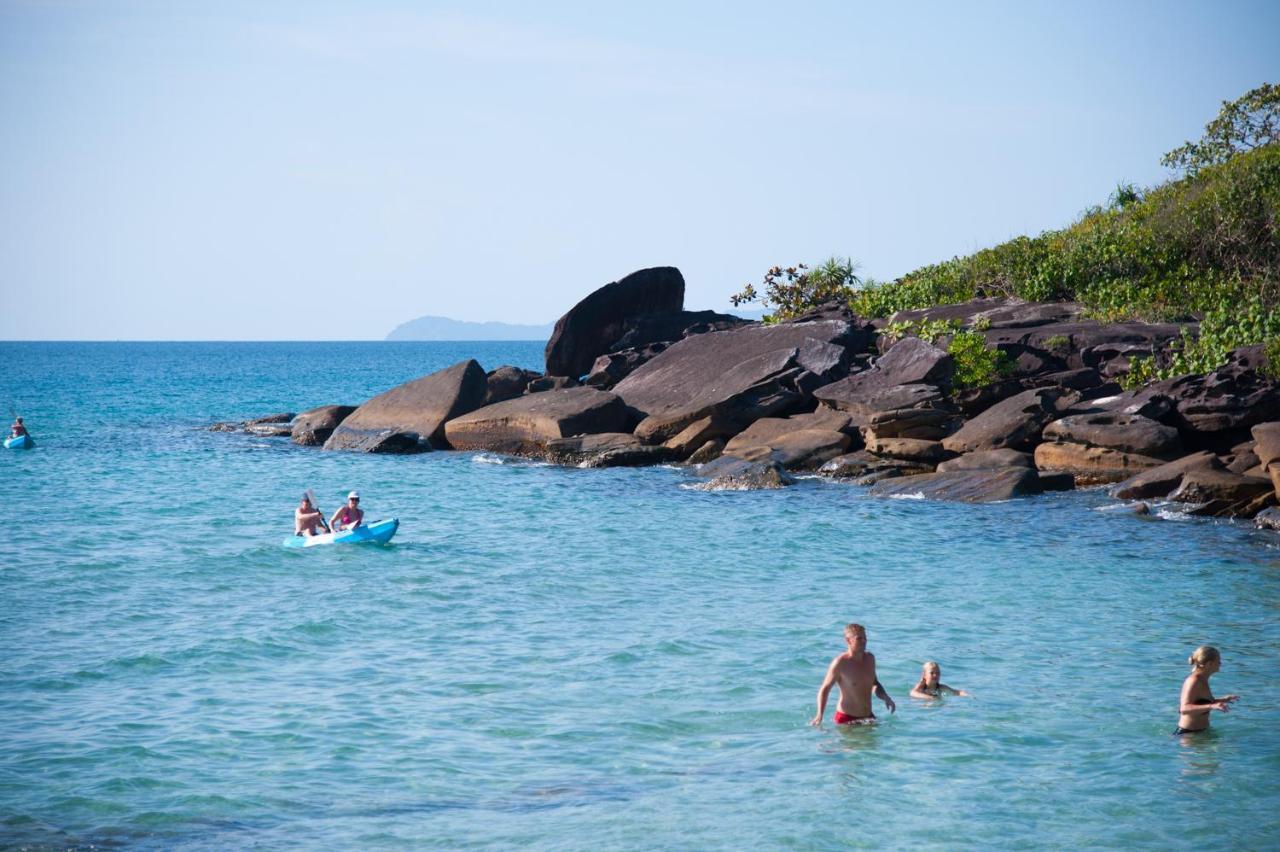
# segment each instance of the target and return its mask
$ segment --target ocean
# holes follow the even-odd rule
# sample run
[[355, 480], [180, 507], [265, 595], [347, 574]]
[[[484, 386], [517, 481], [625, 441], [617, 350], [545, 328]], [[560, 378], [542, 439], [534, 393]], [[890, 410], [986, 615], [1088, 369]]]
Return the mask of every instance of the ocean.
[[[470, 356], [485, 366], [541, 366], [541, 343], [1, 343], [0, 404], [22, 413], [39, 446], [0, 455], [8, 506], [0, 576], [0, 845], [34, 848], [275, 849], [532, 848], [579, 849], [941, 847], [1280, 847], [1275, 801], [1280, 789], [1280, 539], [1240, 523], [1126, 513], [1098, 489], [978, 506], [870, 498], [858, 487], [811, 478], [778, 492], [701, 492], [680, 468], [579, 470], [486, 454], [440, 452], [404, 457], [319, 452], [281, 440], [208, 432], [209, 423], [360, 400]], [[818, 685], [849, 621], [862, 622], [897, 711], [869, 728], [841, 728], [808, 726]], [[370, 518], [399, 517], [401, 529], [391, 546], [283, 549], [299, 493], [310, 487], [329, 513], [355, 488]], [[1171, 737], [1189, 652], [1208, 642], [1223, 651], [1213, 690], [1243, 697], [1205, 736]], [[926, 704], [907, 697], [924, 660], [938, 660], [944, 682], [974, 694]]]

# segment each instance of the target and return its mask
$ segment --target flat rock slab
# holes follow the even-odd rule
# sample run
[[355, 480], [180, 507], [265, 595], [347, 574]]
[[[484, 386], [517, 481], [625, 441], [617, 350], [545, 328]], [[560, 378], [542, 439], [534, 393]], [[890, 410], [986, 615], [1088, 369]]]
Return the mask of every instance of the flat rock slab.
[[1092, 414], [1069, 415], [1051, 423], [1042, 431], [1045, 441], [1058, 441], [1110, 449], [1118, 452], [1168, 460], [1183, 456], [1183, 445], [1177, 429], [1141, 415], [1112, 412], [1101, 412]]
[[[862, 450], [835, 457], [822, 465], [818, 473], [835, 478], [847, 479], [879, 474], [890, 476], [912, 475], [933, 472], [932, 465], [885, 457]], [[858, 484], [872, 484], [869, 482], [861, 482]]]
[[356, 406], [338, 405], [326, 405], [309, 410], [298, 415], [291, 425], [291, 438], [294, 443], [305, 446], [316, 446], [323, 445], [337, 427], [351, 414], [356, 410]]
[[868, 421], [856, 419], [907, 409], [935, 409], [945, 407], [945, 396], [938, 387], [926, 384], [917, 384], [886, 386], [872, 370], [866, 370], [820, 388], [814, 392], [814, 397], [827, 407], [848, 412], [855, 417], [857, 425], [863, 425]]
[[1030, 469], [1036, 466], [1031, 454], [1008, 449], [972, 452], [937, 464], [937, 472], [980, 469], [994, 469], [1012, 467], [1022, 467]]
[[943, 446], [951, 452], [962, 453], [1007, 448], [1017, 450], [1028, 449], [1039, 441], [1041, 431], [1046, 424], [1058, 418], [1062, 411], [1079, 400], [1079, 392], [1059, 389], [1039, 388], [1026, 391], [995, 404], [963, 425], [957, 432], [943, 439]]
[[1230, 504], [1246, 503], [1257, 497], [1273, 492], [1273, 486], [1270, 479], [1249, 477], [1227, 471], [1201, 467], [1187, 471], [1176, 489], [1167, 496], [1171, 501], [1199, 504], [1220, 501]]
[[774, 460], [786, 470], [805, 470], [816, 469], [829, 460], [846, 452], [852, 440], [848, 434], [824, 429], [802, 429], [774, 437], [767, 444], [733, 448], [733, 441], [723, 450], [726, 457], [735, 456], [750, 460]]
[[448, 447], [444, 427], [449, 420], [472, 411], [481, 406], [487, 391], [487, 379], [484, 370], [473, 358], [396, 387], [367, 401], [342, 421], [324, 444], [325, 450], [347, 450], [381, 453], [408, 453]]
[[808, 371], [797, 358], [808, 340], [839, 346], [854, 333], [853, 326], [845, 321], [831, 320], [817, 322], [747, 327], [692, 336], [675, 343], [638, 368], [614, 387], [614, 392], [645, 418], [636, 431], [646, 442], [666, 441], [696, 420], [716, 414], [738, 421], [743, 426], [798, 403], [803, 394], [795, 388], [794, 378]]
[[885, 387], [912, 384], [926, 384], [949, 387], [955, 368], [954, 359], [945, 351], [918, 337], [908, 336], [893, 343], [882, 356], [875, 361], [865, 375]]
[[481, 408], [447, 423], [445, 429], [449, 445], [460, 450], [484, 450], [521, 455], [539, 455], [545, 452], [548, 444], [556, 439], [589, 434], [625, 432], [631, 421], [625, 405], [615, 394], [587, 387], [576, 387], [531, 394]]
[[848, 414], [828, 409], [820, 409], [814, 412], [783, 418], [762, 418], [740, 432], [729, 441], [725, 451], [729, 453], [755, 446], [769, 446], [774, 441], [785, 435], [799, 431], [816, 429], [831, 432], [840, 432], [850, 428], [851, 419]]
[[630, 318], [651, 314], [670, 314], [683, 312], [685, 282], [679, 270], [673, 267], [654, 267], [634, 272], [617, 281], [602, 286], [584, 298], [557, 321], [544, 353], [547, 375], [579, 377], [589, 372], [596, 358], [611, 351], [611, 346], [626, 332], [626, 321]]
[[1139, 473], [1120, 483], [1111, 491], [1112, 495], [1120, 499], [1144, 499], [1165, 497], [1179, 486], [1187, 472], [1202, 469], [1222, 470], [1224, 466], [1212, 452], [1202, 451]]
[[871, 453], [892, 458], [925, 463], [935, 463], [944, 459], [948, 454], [939, 441], [907, 438], [874, 438], [866, 442], [866, 449]]
[[1037, 471], [1019, 467], [990, 470], [972, 470], [925, 474], [882, 480], [871, 486], [870, 493], [877, 496], [894, 497], [917, 497], [947, 501], [977, 503], [998, 501], [1043, 493]]
[[1064, 442], [1042, 443], [1035, 448], [1034, 458], [1037, 469], [1044, 471], [1056, 471], [1073, 473], [1080, 485], [1092, 485], [1119, 482], [1131, 477], [1137, 472], [1161, 466], [1164, 460], [1133, 453], [1127, 453], [1103, 447]]

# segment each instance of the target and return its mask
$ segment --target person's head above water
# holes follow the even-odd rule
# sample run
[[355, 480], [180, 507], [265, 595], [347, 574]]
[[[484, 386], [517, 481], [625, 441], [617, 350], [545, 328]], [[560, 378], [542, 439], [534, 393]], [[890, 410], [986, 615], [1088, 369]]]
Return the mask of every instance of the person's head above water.
[[304, 494], [301, 498], [300, 506], [305, 510], [309, 510], [311, 506], [311, 502], [308, 495]]
[[866, 644], [866, 633], [865, 629], [861, 624], [853, 623], [848, 623], [844, 629], [844, 638], [851, 652], [857, 653], [865, 650]]
[[940, 680], [940, 667], [938, 663], [933, 661], [926, 661], [923, 665], [921, 678], [922, 682], [932, 687], [936, 687]]
[[1188, 664], [1196, 668], [1201, 669], [1205, 668], [1214, 663], [1220, 664], [1221, 660], [1220, 653], [1216, 647], [1204, 645], [1195, 649], [1188, 659]]

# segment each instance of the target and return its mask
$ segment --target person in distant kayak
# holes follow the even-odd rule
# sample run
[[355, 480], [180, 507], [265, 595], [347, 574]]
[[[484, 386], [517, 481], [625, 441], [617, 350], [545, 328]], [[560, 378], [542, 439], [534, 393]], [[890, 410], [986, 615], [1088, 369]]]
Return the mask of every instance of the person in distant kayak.
[[318, 534], [317, 530], [324, 522], [323, 515], [313, 506], [309, 497], [304, 494], [301, 499], [300, 505], [295, 511], [295, 535], [302, 536], [314, 536]]
[[335, 532], [354, 529], [362, 523], [364, 514], [359, 507], [360, 496], [355, 490], [348, 494], [347, 503], [333, 514], [330, 520], [330, 525]]
[[1177, 727], [1174, 732], [1175, 736], [1208, 731], [1210, 724], [1210, 711], [1228, 712], [1229, 704], [1239, 700], [1239, 695], [1230, 694], [1217, 699], [1213, 697], [1209, 684], [1210, 677], [1221, 669], [1221, 653], [1213, 646], [1201, 646], [1194, 651], [1187, 662], [1193, 669], [1183, 683], [1180, 699], [1180, 714]]
[[910, 692], [911, 697], [922, 699], [934, 699], [946, 694], [969, 697], [969, 693], [962, 690], [958, 690], [940, 682], [940, 667], [938, 663], [933, 661], [927, 661], [923, 666], [921, 678]]
[[11, 437], [16, 438], [25, 436], [29, 436], [29, 433], [24, 425], [22, 417], [16, 417], [14, 422], [11, 427]]
[[817, 695], [817, 712], [811, 721], [811, 725], [820, 725], [823, 719], [829, 694], [833, 686], [839, 686], [840, 697], [834, 719], [837, 725], [872, 724], [875, 720], [871, 702], [873, 691], [885, 704], [891, 713], [896, 712], [896, 704], [877, 679], [874, 655], [866, 651], [867, 638], [865, 628], [859, 624], [852, 623], [845, 626], [844, 637], [848, 650], [832, 660]]

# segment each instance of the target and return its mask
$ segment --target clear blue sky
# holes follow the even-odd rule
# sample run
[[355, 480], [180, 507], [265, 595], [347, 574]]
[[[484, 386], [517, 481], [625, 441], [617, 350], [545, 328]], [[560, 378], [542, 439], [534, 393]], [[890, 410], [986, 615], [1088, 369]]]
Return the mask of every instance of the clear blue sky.
[[684, 270], [689, 308], [726, 307], [729, 295], [773, 265], [850, 254], [881, 279], [1021, 234], [1063, 225], [1125, 180], [1147, 185], [1165, 179], [1159, 155], [1198, 133], [1223, 101], [1280, 76], [1280, 4], [1268, 3], [859, 3], [631, 3], [13, 2], [0, 0], [0, 339], [379, 339], [400, 322], [428, 313], [470, 320], [549, 322], [593, 288], [642, 266], [672, 264]]

